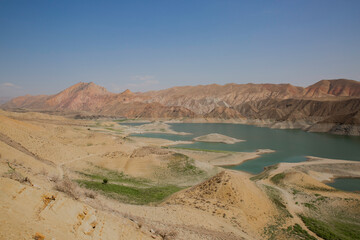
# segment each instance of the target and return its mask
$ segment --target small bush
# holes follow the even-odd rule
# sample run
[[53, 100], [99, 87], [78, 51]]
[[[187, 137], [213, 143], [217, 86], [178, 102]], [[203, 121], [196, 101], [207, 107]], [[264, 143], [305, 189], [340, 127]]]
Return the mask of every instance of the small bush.
[[78, 198], [79, 200], [79, 187], [76, 183], [71, 181], [68, 177], [64, 177], [63, 179], [56, 183], [55, 188], [58, 191], [63, 192], [68, 195], [77, 200]]
[[279, 184], [281, 180], [283, 180], [285, 178], [285, 174], [284, 173], [280, 173], [275, 175], [271, 178], [271, 180], [272, 182], [276, 184]]
[[109, 183], [108, 182], [108, 179], [106, 178], [104, 178], [102, 183], [105, 184]]
[[317, 211], [317, 208], [314, 204], [310, 203], [303, 203], [303, 205], [311, 210], [315, 211], [316, 209]]
[[97, 194], [95, 192], [88, 190], [87, 189], [84, 193], [85, 196], [92, 199], [95, 199]]
[[177, 237], [177, 232], [173, 230], [168, 231], [162, 230], [158, 230], [154, 232], [162, 237], [162, 239], [167, 240], [175, 239], [176, 235]]
[[300, 237], [301, 239], [312, 240], [316, 240], [316, 238], [310, 235], [306, 230], [302, 229], [300, 225], [298, 224], [293, 225], [295, 226], [289, 226], [287, 230], [289, 231], [291, 235], [294, 235]]

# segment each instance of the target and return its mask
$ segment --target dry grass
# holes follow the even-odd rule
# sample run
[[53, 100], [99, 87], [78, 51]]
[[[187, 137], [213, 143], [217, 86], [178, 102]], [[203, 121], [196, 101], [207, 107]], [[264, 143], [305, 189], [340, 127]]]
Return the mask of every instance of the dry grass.
[[66, 176], [63, 176], [65, 177], [61, 180], [56, 182], [55, 187], [56, 190], [64, 193], [70, 196], [74, 199], [79, 199], [80, 195], [80, 188], [77, 183], [73, 182]]
[[66, 194], [76, 200], [82, 197], [84, 197], [94, 199], [96, 198], [97, 194], [96, 192], [86, 189], [81, 188], [76, 182], [72, 181], [71, 180], [68, 176], [63, 176], [65, 177], [61, 180], [60, 181], [58, 177], [55, 177], [51, 178], [51, 181], [55, 182], [55, 190], [62, 192]]
[[11, 163], [8, 161], [6, 161], [7, 164], [9, 168], [9, 170], [1, 176], [9, 178], [13, 180], [18, 181], [18, 182], [27, 184], [32, 185], [32, 184], [29, 177], [25, 176], [23, 176], [20, 172], [16, 170], [15, 166], [20, 166], [21, 168], [21, 164], [19, 164], [15, 161], [12, 163]]
[[156, 234], [162, 237], [163, 240], [171, 240], [176, 239], [177, 233], [175, 230], [156, 230], [155, 233]]

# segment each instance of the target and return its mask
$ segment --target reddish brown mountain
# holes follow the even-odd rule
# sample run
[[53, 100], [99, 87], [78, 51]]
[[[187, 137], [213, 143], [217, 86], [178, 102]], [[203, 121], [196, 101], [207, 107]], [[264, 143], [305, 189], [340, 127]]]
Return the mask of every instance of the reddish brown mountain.
[[50, 97], [47, 95], [39, 95], [35, 96], [29, 95], [24, 95], [26, 96], [22, 96], [12, 99], [4, 104], [3, 103], [2, 108], [8, 109], [17, 108], [21, 108], [38, 109], [42, 109], [46, 107], [45, 105], [45, 101]]
[[210, 112], [205, 114], [204, 116], [205, 118], [224, 119], [242, 119], [244, 118], [238, 111], [233, 108], [225, 107], [216, 107]]
[[79, 83], [55, 95], [27, 96], [12, 99], [1, 107], [5, 109], [22, 108], [36, 110], [81, 112], [82, 113], [134, 118], [193, 118], [200, 117], [216, 119], [227, 119], [272, 120], [276, 122], [294, 122], [299, 120], [314, 123], [357, 124], [357, 118], [360, 107], [360, 82], [346, 79], [338, 79], [336, 80], [323, 80], [305, 88], [293, 86], [289, 84], [245, 84], [207, 85], [176, 87], [163, 90], [140, 93], [133, 93], [129, 89], [119, 94], [109, 92], [104, 88], [92, 83]]
[[323, 80], [316, 83], [306, 88], [305, 98], [306, 97], [312, 97], [310, 98], [319, 97], [328, 97], [335, 96], [340, 97], [338, 96], [347, 97], [360, 97], [360, 82], [352, 80], [342, 79], [338, 79], [334, 80]]
[[296, 97], [302, 97], [304, 93], [304, 88], [293, 86], [289, 84], [231, 84], [221, 85], [214, 84], [210, 85], [188, 86], [180, 87], [176, 87], [158, 91], [147, 92], [142, 95], [145, 96], [152, 102], [158, 102], [170, 106], [182, 106], [187, 108], [198, 114], [205, 114], [210, 112], [216, 107], [228, 107], [235, 106], [242, 103], [252, 101], [257, 101], [267, 99], [284, 99]]
[[91, 82], [89, 83], [82, 83], [82, 82], [72, 86], [57, 94], [48, 98], [45, 103], [46, 106], [57, 110], [78, 111], [98, 111], [102, 106], [104, 99], [116, 95], [109, 92], [104, 88], [97, 85]]

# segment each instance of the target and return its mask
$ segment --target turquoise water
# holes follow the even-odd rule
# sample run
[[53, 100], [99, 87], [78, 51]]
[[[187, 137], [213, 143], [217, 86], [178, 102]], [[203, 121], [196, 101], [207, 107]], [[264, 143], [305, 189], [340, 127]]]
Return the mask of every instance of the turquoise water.
[[335, 179], [335, 181], [331, 183], [327, 183], [327, 185], [331, 186], [338, 189], [346, 191], [360, 191], [360, 179], [358, 178], [337, 178], [339, 179]]
[[179, 132], [185, 132], [192, 133], [192, 135], [154, 134], [137, 134], [133, 136], [161, 138], [172, 140], [191, 140], [195, 137], [211, 133], [218, 133], [247, 141], [233, 144], [211, 143], [196, 142], [192, 144], [180, 145], [176, 146], [201, 149], [219, 150], [243, 152], [250, 152], [259, 149], [271, 149], [276, 151], [275, 153], [265, 154], [258, 158], [253, 160], [247, 161], [240, 165], [230, 167], [228, 168], [249, 172], [255, 174], [262, 172], [265, 166], [272, 165], [281, 162], [298, 162], [306, 160], [305, 156], [312, 156], [336, 159], [340, 159], [360, 161], [360, 137], [344, 136], [334, 135], [322, 133], [310, 133], [299, 130], [285, 130], [264, 128], [248, 125], [216, 123], [176, 123], [170, 124], [172, 129]]

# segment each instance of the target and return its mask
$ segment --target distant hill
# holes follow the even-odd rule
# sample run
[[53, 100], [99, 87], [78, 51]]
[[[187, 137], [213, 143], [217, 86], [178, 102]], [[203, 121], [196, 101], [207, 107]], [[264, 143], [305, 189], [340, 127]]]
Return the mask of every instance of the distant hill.
[[352, 80], [342, 79], [338, 79], [334, 80], [323, 80], [316, 83], [306, 88], [306, 91], [305, 96], [308, 97], [326, 97], [333, 96], [356, 97], [360, 97], [360, 82]]
[[[335, 80], [322, 80], [306, 88], [294, 86], [290, 84], [232, 84], [220, 85], [214, 84], [206, 85], [175, 87], [163, 90], [140, 93], [134, 93], [128, 90], [118, 94], [109, 92], [104, 88], [93, 83], [79, 83], [72, 86], [55, 95], [25, 96], [15, 98], [2, 105], [2, 109], [10, 109], [21, 108], [25, 109], [67, 112], [77, 112], [85, 114], [96, 114], [132, 118], [164, 119], [195, 118], [226, 120], [233, 119], [262, 120], [269, 120], [278, 122], [295, 121], [306, 121], [310, 123], [330, 122], [336, 119], [336, 124], [357, 124], [357, 113], [360, 109], [360, 81], [337, 79]], [[346, 116], [351, 117], [351, 121]]]

